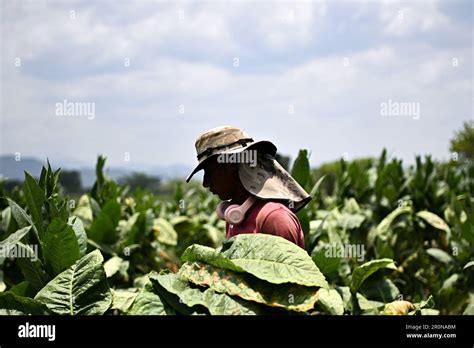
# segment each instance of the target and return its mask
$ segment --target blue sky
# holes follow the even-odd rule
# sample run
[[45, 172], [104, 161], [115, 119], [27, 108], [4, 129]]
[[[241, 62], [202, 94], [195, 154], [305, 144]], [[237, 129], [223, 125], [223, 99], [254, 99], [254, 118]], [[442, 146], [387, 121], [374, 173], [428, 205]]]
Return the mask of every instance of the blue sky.
[[[69, 164], [93, 165], [98, 153], [106, 154], [110, 166], [146, 166], [195, 163], [194, 142], [199, 134], [212, 127], [229, 124], [243, 128], [255, 139], [272, 140], [282, 153], [294, 156], [300, 148], [309, 148], [313, 165], [345, 156], [349, 158], [378, 155], [384, 146], [393, 155], [411, 164], [415, 154], [430, 154], [439, 159], [449, 159], [448, 141], [464, 120], [473, 119], [473, 1], [292, 1], [211, 1], [207, 2], [179, 1], [22, 1], [2, 0], [2, 66], [1, 154], [17, 153]], [[55, 105], [64, 101], [94, 103], [94, 118], [83, 115], [56, 115]], [[381, 103], [414, 103], [419, 106], [419, 115], [381, 115]]]

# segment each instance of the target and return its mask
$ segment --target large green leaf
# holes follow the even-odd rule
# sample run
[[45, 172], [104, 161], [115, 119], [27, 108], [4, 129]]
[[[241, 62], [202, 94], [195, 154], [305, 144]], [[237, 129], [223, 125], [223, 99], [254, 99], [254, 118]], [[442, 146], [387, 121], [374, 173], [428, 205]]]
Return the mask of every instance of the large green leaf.
[[[26, 281], [30, 283], [32, 291], [35, 293], [45, 286], [48, 280], [48, 276], [44, 270], [44, 266], [40, 259], [24, 258], [17, 258], [16, 261]], [[35, 251], [30, 247], [19, 242], [17, 245], [22, 248], [29, 249], [27, 252], [31, 256]]]
[[440, 290], [440, 295], [443, 295], [448, 296], [454, 292], [461, 277], [458, 273], [454, 273], [444, 280], [442, 286]]
[[31, 215], [36, 227], [41, 237], [43, 230], [42, 208], [46, 199], [44, 191], [38, 184], [33, 177], [32, 177], [25, 171], [25, 180], [23, 190], [25, 198], [27, 204]]
[[146, 284], [144, 288], [140, 290], [128, 314], [133, 315], [173, 315], [177, 313], [165, 302], [162, 299], [155, 291], [153, 285], [150, 283]]
[[127, 246], [136, 242], [135, 238], [137, 234], [139, 227], [140, 219], [141, 213], [136, 213], [126, 220], [124, 219], [119, 221], [117, 229], [118, 230], [120, 242], [118, 243], [121, 245]]
[[463, 268], [464, 270], [474, 266], [474, 261], [471, 261], [467, 263]]
[[337, 218], [337, 225], [345, 230], [350, 229], [355, 229], [360, 227], [365, 220], [365, 216], [361, 214], [355, 214], [341, 213]]
[[[206, 234], [206, 235], [212, 243], [211, 245], [213, 246], [217, 246], [222, 245], [225, 239], [225, 228], [226, 227], [217, 225], [217, 227], [210, 224], [203, 224], [202, 227]], [[224, 223], [225, 225], [224, 221], [220, 220], [219, 222]]]
[[10, 226], [14, 225], [10, 222], [12, 222], [11, 216], [12, 216], [11, 212], [11, 208], [8, 206], [1, 211], [0, 218], [0, 231], [4, 231], [8, 233], [9, 232], [11, 227]]
[[228, 295], [218, 293], [211, 289], [207, 289], [203, 291], [197, 288], [192, 288], [186, 279], [176, 274], [171, 273], [167, 274], [160, 274], [152, 273], [149, 277], [154, 284], [157, 284], [168, 292], [179, 297], [180, 302], [191, 308], [202, 306], [206, 308], [211, 315], [253, 315], [262, 313], [257, 305], [248, 302], [235, 299]]
[[335, 288], [335, 289], [341, 297], [343, 302], [344, 308], [347, 311], [353, 314], [354, 308], [358, 306], [356, 305], [355, 304], [356, 300], [355, 296], [351, 293], [350, 288], [347, 286], [339, 286]]
[[116, 228], [120, 219], [120, 204], [114, 199], [112, 199], [106, 203], [95, 220], [92, 223], [90, 228], [88, 232], [88, 237], [96, 242], [103, 242], [109, 244], [111, 244], [115, 242], [118, 236], [116, 232]]
[[28, 226], [11, 234], [4, 240], [0, 242], [0, 250], [6, 251], [14, 248], [18, 255], [23, 255], [27, 257], [17, 257], [16, 261], [25, 279], [31, 283], [32, 291], [37, 291], [43, 287], [47, 280], [47, 276], [44, 271], [42, 263], [38, 258], [39, 250], [34, 250], [28, 245], [23, 244], [21, 241], [32, 228], [32, 226]]
[[6, 285], [4, 281], [4, 274], [2, 270], [0, 270], [0, 292], [2, 292], [6, 289]]
[[376, 228], [372, 228], [367, 235], [367, 245], [372, 248], [377, 238], [382, 239], [383, 244], [387, 245], [386, 240], [391, 232], [391, 226], [397, 217], [404, 214], [410, 214], [413, 212], [413, 208], [410, 205], [406, 206], [401, 206], [395, 209], [389, 214], [378, 224]]
[[[432, 316], [439, 315], [440, 313], [440, 311], [435, 309], [429, 308], [424, 308], [420, 310], [421, 315], [428, 315]], [[411, 313], [408, 314], [411, 315]]]
[[318, 306], [322, 308], [324, 312], [333, 315], [344, 315], [344, 303], [342, 298], [338, 291], [334, 289], [320, 289], [318, 292], [317, 302]]
[[103, 258], [99, 250], [95, 250], [82, 258], [69, 268], [57, 276], [38, 292], [35, 299], [45, 304], [50, 310], [56, 314], [67, 315], [101, 315], [108, 309], [111, 304], [112, 298], [102, 264]]
[[463, 310], [463, 315], [474, 315], [474, 293], [472, 292], [470, 293], [469, 294], [469, 302], [464, 311]]
[[33, 226], [28, 226], [23, 228], [22, 228], [8, 236], [7, 238], [1, 241], [0, 242], [0, 250], [6, 251], [17, 244], [24, 236], [26, 236], [32, 227]]
[[112, 246], [106, 245], [108, 244], [96, 242], [90, 239], [88, 239], [87, 242], [89, 246], [90, 247], [98, 249], [105, 254], [107, 254], [113, 256], [117, 255], [117, 253]]
[[326, 177], [328, 175], [323, 175], [315, 184], [313, 187], [310, 192], [310, 196], [314, 198], [315, 197], [317, 192], [318, 192], [320, 186]]
[[85, 228], [88, 229], [90, 226], [93, 220], [93, 212], [92, 208], [91, 199], [88, 195], [84, 195], [79, 198], [79, 200], [77, 206], [73, 213], [73, 215], [77, 216], [81, 219], [83, 223]]
[[299, 151], [297, 158], [296, 158], [291, 171], [291, 176], [304, 188], [307, 183], [310, 176], [310, 166], [308, 158], [308, 151], [303, 149]]
[[301, 228], [304, 234], [305, 240], [304, 239], [305, 245], [310, 242], [310, 222], [307, 209], [302, 209], [296, 214], [298, 219], [300, 222]]
[[446, 222], [441, 218], [437, 215], [431, 212], [427, 211], [420, 211], [416, 213], [417, 216], [421, 218], [427, 222], [432, 226], [445, 232], [450, 233], [450, 229]]
[[400, 293], [400, 292], [396, 285], [389, 279], [382, 278], [382, 279], [377, 278], [375, 279], [367, 279], [360, 288], [359, 290], [364, 296], [373, 300], [380, 301], [386, 303], [396, 300]]
[[13, 216], [19, 227], [21, 228], [34, 225], [33, 221], [23, 208], [22, 208], [14, 201], [7, 197], [7, 201], [10, 207], [12, 216]]
[[45, 305], [38, 301], [27, 297], [20, 296], [14, 293], [9, 291], [0, 293], [0, 315], [44, 315], [48, 314], [49, 310]]
[[289, 283], [287, 284], [274, 285], [248, 274], [235, 272], [196, 262], [192, 263], [189, 262], [182, 265], [178, 274], [195, 284], [208, 287], [220, 293], [227, 293], [228, 295], [241, 297], [242, 299], [263, 304], [274, 307], [280, 307], [296, 311], [304, 312], [313, 308], [317, 298], [317, 293], [319, 288], [301, 286]]
[[79, 247], [80, 257], [84, 256], [87, 252], [87, 236], [82, 220], [78, 217], [74, 216], [70, 216], [68, 220], [68, 223], [72, 228], [76, 236], [76, 237]]
[[372, 274], [381, 268], [385, 268], [396, 269], [393, 259], [377, 259], [365, 263], [359, 267], [355, 268], [352, 274], [351, 287], [351, 292], [357, 292], [360, 287], [365, 280]]
[[317, 245], [314, 249], [312, 253], [312, 258], [322, 273], [328, 277], [333, 274], [338, 270], [341, 263], [341, 257], [337, 256], [337, 252], [331, 253], [327, 252], [329, 251], [328, 247], [333, 248], [332, 244], [327, 244], [325, 245]]
[[7, 200], [11, 210], [11, 214], [12, 214], [20, 229], [21, 228], [31, 226], [38, 242], [40, 241], [40, 237], [32, 219], [31, 218], [17, 203], [12, 200], [8, 198], [7, 199]]
[[224, 244], [224, 251], [220, 252], [210, 248], [194, 244], [183, 253], [182, 260], [191, 262], [200, 261], [214, 266], [239, 272], [247, 272], [258, 278], [275, 284], [292, 283], [308, 286], [324, 287], [328, 286], [324, 277], [305, 250], [281, 237], [263, 234], [241, 234], [232, 238]]
[[139, 293], [139, 289], [135, 288], [130, 289], [111, 289], [112, 297], [112, 303], [110, 309], [119, 311], [122, 313], [128, 313]]
[[43, 247], [44, 257], [47, 269], [51, 274], [56, 275], [63, 271], [75, 263], [80, 257], [80, 251], [76, 235], [72, 227], [65, 222], [57, 218], [54, 218], [49, 225], [43, 239]]
[[[164, 303], [166, 303], [174, 309], [177, 313], [185, 315], [191, 315], [196, 312], [203, 314], [210, 314], [206, 307], [200, 305], [192, 308], [185, 304], [181, 298], [175, 293], [177, 291], [168, 291], [167, 287], [162, 286], [158, 280], [157, 281], [158, 277], [163, 275], [153, 271], [148, 274], [148, 281], [150, 281], [154, 287], [156, 291], [160, 296]], [[187, 282], [183, 282], [184, 285], [182, 289], [184, 289], [188, 286]], [[184, 278], [181, 279], [184, 281]]]
[[159, 242], [176, 247], [178, 239], [178, 235], [174, 228], [172, 224], [166, 220], [162, 218], [154, 218], [153, 228]]
[[397, 208], [384, 218], [377, 227], [379, 233], [382, 234], [386, 233], [386, 232], [390, 227], [395, 219], [399, 216], [403, 214], [411, 213], [414, 209], [410, 206], [402, 206]]
[[118, 273], [124, 278], [128, 281], [128, 276], [127, 271], [129, 267], [129, 261], [125, 260], [118, 256], [114, 256], [108, 260], [104, 263], [104, 268], [108, 279]]
[[35, 293], [32, 290], [32, 289], [31, 285], [29, 281], [23, 281], [11, 287], [9, 291], [19, 296], [30, 297], [34, 297]]
[[426, 250], [426, 253], [438, 261], [445, 264], [451, 263], [453, 259], [449, 254], [442, 250], [437, 248], [430, 248]]
[[361, 311], [365, 314], [379, 314], [380, 311], [384, 308], [385, 304], [382, 302], [369, 300], [359, 293], [356, 293], [356, 297], [358, 305]]
[[430, 309], [434, 308], [435, 304], [432, 294], [428, 298], [428, 299], [420, 301], [419, 303], [414, 303], [414, 310], [411, 314], [423, 313], [423, 310]]

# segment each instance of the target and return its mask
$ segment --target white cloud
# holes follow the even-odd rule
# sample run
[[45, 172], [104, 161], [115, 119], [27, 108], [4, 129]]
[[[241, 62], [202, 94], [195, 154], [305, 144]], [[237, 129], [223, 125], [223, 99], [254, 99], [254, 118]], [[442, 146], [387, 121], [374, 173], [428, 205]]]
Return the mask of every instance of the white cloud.
[[264, 40], [270, 47], [278, 49], [291, 49], [292, 46], [307, 44], [313, 37], [318, 35], [321, 28], [321, 24], [326, 14], [326, 4], [322, 2], [307, 2], [281, 3], [277, 2], [265, 7], [265, 11], [259, 11], [258, 23], [257, 30], [261, 31]]
[[386, 0], [381, 3], [379, 17], [384, 27], [384, 32], [390, 36], [406, 36], [418, 32], [427, 32], [435, 30], [441, 30], [450, 24], [449, 20], [439, 9], [437, 1], [415, 1], [411, 2]]
[[[2, 115], [2, 144], [5, 152], [20, 150], [41, 157], [56, 155], [70, 156], [91, 164], [98, 152], [108, 154], [111, 164], [123, 164], [123, 152], [130, 152], [134, 160], [147, 163], [194, 163], [193, 142], [200, 132], [217, 125], [232, 124], [243, 127], [255, 138], [270, 138], [286, 154], [294, 155], [301, 146], [313, 149], [313, 162], [333, 159], [347, 152], [352, 156], [377, 155], [384, 145], [411, 161], [413, 153], [426, 151], [441, 155], [447, 148], [447, 139], [466, 117], [472, 105], [469, 63], [473, 62], [469, 46], [453, 49], [420, 44], [409, 39], [449, 22], [439, 18], [436, 5], [427, 5], [425, 15], [418, 5], [405, 4], [410, 10], [404, 26], [398, 27], [391, 22], [399, 5], [384, 4], [381, 8], [383, 26], [373, 25], [388, 35], [404, 35], [405, 42], [393, 43], [387, 40], [355, 51], [345, 49], [343, 41], [329, 53], [314, 48], [321, 34], [330, 35], [339, 22], [330, 22], [336, 8], [319, 2], [266, 4], [255, 6], [244, 2], [225, 5], [215, 2], [196, 4], [186, 3], [157, 3], [154, 8], [126, 6], [110, 10], [97, 5], [76, 8], [76, 19], [71, 23], [68, 6], [25, 5], [7, 9], [5, 50], [11, 58], [17, 54], [28, 58], [22, 68], [13, 68], [10, 61], [4, 62], [2, 79], [7, 87], [3, 92], [6, 115]], [[53, 117], [53, 105], [63, 100], [96, 102], [97, 115], [94, 120]], [[380, 116], [380, 103], [388, 100], [420, 102], [422, 111], [420, 120], [397, 118], [388, 119]], [[73, 78], [48, 78], [48, 74], [33, 69], [41, 56], [51, 63], [50, 68], [73, 65], [77, 71]], [[257, 56], [265, 53], [265, 60], [250, 73], [245, 66], [232, 67], [232, 58], [239, 54]], [[274, 52], [301, 55], [305, 47], [313, 52], [297, 63], [275, 62]], [[357, 15], [361, 20], [375, 9], [367, 2]], [[215, 62], [218, 56], [230, 59], [228, 65]], [[131, 67], [123, 67], [123, 57], [131, 57]], [[459, 67], [452, 68], [452, 57], [459, 57]], [[277, 70], [263, 70], [269, 64], [280, 66]], [[185, 114], [178, 114], [179, 104], [185, 105]], [[295, 114], [288, 113], [290, 104], [294, 107]], [[179, 20], [181, 9], [185, 21]]]

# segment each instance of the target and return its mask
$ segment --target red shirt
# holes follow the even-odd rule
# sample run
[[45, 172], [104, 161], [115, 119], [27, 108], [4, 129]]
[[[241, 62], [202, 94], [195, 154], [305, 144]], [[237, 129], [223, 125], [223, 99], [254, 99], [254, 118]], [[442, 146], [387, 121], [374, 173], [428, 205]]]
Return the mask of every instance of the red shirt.
[[294, 243], [304, 249], [304, 235], [299, 221], [295, 214], [287, 207], [283, 204], [276, 202], [259, 200], [247, 212], [244, 221], [238, 225], [230, 225], [226, 222], [226, 238], [228, 239], [238, 234], [245, 233], [265, 233], [280, 236]]

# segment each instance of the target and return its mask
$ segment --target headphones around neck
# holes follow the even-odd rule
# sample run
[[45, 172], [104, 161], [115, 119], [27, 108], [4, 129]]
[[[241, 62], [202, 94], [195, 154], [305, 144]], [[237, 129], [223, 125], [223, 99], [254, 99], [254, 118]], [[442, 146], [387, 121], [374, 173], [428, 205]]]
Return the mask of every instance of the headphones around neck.
[[219, 204], [216, 210], [218, 217], [223, 220], [232, 225], [237, 225], [241, 223], [244, 219], [246, 213], [251, 206], [256, 202], [256, 198], [252, 195], [241, 205], [233, 204], [229, 201], [224, 201]]

